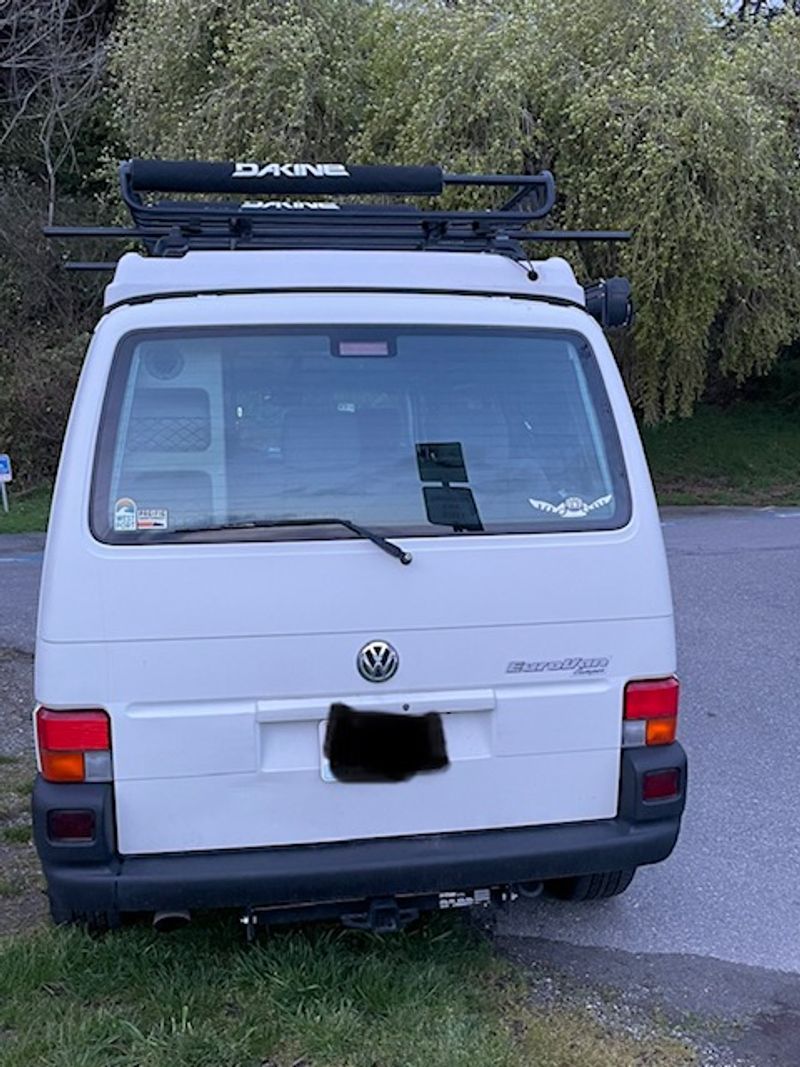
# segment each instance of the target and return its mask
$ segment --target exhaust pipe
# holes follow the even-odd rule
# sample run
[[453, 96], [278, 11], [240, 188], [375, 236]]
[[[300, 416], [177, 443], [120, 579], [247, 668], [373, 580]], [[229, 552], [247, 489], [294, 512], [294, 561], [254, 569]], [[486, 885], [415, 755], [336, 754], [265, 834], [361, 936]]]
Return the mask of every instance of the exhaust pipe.
[[189, 912], [184, 910], [176, 910], [174, 911], [160, 911], [154, 914], [152, 922], [153, 928], [160, 933], [167, 933], [183, 927], [189, 924], [191, 920], [191, 916]]
[[543, 895], [544, 885], [542, 881], [533, 881], [531, 882], [519, 883], [514, 887], [521, 896], [527, 899], [535, 899]]

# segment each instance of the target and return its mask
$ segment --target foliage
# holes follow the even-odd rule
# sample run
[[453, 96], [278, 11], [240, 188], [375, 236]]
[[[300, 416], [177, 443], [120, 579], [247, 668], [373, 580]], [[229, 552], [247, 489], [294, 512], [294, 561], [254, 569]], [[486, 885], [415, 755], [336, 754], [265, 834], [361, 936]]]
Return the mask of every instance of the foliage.
[[[4, 327], [0, 347], [0, 450], [13, 453], [17, 481], [23, 486], [53, 477], [72, 396], [91, 325], [99, 307], [95, 283], [77, 280], [63, 271], [57, 250], [44, 239], [40, 230], [47, 211], [47, 190], [18, 176], [6, 181], [0, 189], [0, 307]], [[63, 209], [66, 218], [93, 209], [90, 205], [66, 202]]]
[[59, 175], [67, 163], [78, 166], [77, 146], [82, 127], [92, 112], [99, 95], [105, 60], [105, 37], [113, 0], [7, 0], [0, 7], [0, 115], [4, 120], [0, 126], [0, 160], [22, 156], [21, 163], [44, 179], [48, 192], [48, 222], [53, 223]]
[[[703, 395], [723, 396], [772, 368], [781, 351], [800, 336], [800, 286], [796, 283], [800, 227], [800, 19], [792, 17], [795, 2], [699, 0], [691, 5], [654, 4], [643, 0], [393, 0], [5, 0], [0, 15], [0, 440], [15, 450], [23, 478], [51, 474], [80, 361], [81, 339], [92, 326], [100, 285], [59, 271], [59, 250], [45, 247], [38, 229], [50, 217], [104, 221], [120, 210], [115, 190], [117, 160], [132, 155], [184, 158], [280, 158], [442, 163], [451, 170], [554, 170], [560, 195], [553, 225], [634, 228], [635, 238], [626, 246], [566, 249], [583, 280], [624, 272], [631, 276], [639, 315], [634, 332], [613, 342], [634, 403], [647, 422], [688, 414]], [[474, 191], [450, 198], [452, 203], [485, 203]], [[536, 254], [563, 254], [564, 246], [535, 246]]]
[[0, 449], [14, 452], [18, 480], [22, 485], [52, 476], [87, 333], [97, 307], [96, 285], [81, 283], [61, 270], [59, 250], [45, 242], [40, 227], [53, 220], [58, 206], [61, 222], [77, 221], [79, 211], [96, 214], [96, 206], [85, 202], [93, 190], [91, 173], [96, 166], [100, 143], [107, 139], [105, 110], [99, 94], [104, 73], [105, 45], [115, 0], [7, 0], [0, 4], [0, 323]]
[[113, 48], [115, 126], [133, 154], [219, 158], [347, 158], [368, 161], [441, 162], [451, 169], [529, 170], [548, 165], [556, 174], [560, 195], [557, 222], [570, 226], [632, 226], [636, 238], [624, 249], [575, 249], [571, 255], [585, 277], [617, 271], [630, 273], [639, 310], [636, 333], [617, 351], [634, 400], [648, 421], [689, 412], [704, 390], [710, 365], [739, 382], [769, 369], [783, 347], [800, 333], [800, 289], [794, 279], [800, 236], [800, 186], [797, 163], [800, 68], [800, 20], [748, 18], [727, 34], [712, 5], [654, 5], [644, 0], [600, 0], [591, 6], [560, 0], [472, 0], [455, 5], [427, 0], [322, 0], [240, 0], [227, 6], [211, 0], [129, 0]]

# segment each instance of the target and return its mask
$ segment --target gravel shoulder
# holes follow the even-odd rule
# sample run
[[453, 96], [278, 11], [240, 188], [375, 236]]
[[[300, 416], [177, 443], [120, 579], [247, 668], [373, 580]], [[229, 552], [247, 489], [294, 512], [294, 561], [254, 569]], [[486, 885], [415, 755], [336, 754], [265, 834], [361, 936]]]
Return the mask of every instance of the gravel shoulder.
[[33, 704], [33, 688], [32, 681], [33, 655], [28, 652], [0, 647], [0, 756], [11, 757], [27, 756], [32, 759], [31, 711]]

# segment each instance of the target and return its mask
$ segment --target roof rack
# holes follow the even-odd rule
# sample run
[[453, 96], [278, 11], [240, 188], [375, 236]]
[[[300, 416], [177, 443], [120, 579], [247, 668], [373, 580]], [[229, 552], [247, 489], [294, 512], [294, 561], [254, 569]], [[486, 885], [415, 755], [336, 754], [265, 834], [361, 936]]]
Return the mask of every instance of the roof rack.
[[[616, 241], [630, 238], [627, 231], [555, 231], [528, 228], [551, 211], [555, 203], [555, 183], [549, 170], [534, 175], [448, 174], [437, 166], [360, 166], [332, 163], [187, 162], [132, 159], [120, 165], [121, 193], [133, 219], [133, 227], [51, 226], [43, 230], [47, 237], [140, 240], [149, 256], [180, 256], [192, 250], [287, 249], [488, 251], [526, 260], [522, 241]], [[379, 196], [384, 197], [437, 196], [450, 186], [508, 188], [509, 196], [498, 209], [450, 211], [423, 208], [406, 203], [341, 203], [337, 200], [304, 197]], [[260, 200], [145, 200], [142, 194], [159, 192], [185, 194], [242, 194], [268, 197]], [[116, 264], [108, 261], [99, 263], [66, 262], [68, 270], [113, 270]]]

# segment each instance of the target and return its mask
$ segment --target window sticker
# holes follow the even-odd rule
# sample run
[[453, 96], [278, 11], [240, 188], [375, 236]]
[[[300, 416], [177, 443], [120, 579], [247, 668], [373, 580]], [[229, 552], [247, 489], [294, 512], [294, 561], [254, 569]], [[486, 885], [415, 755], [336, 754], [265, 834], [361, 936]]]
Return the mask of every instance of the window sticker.
[[115, 503], [113, 511], [113, 527], [116, 532], [135, 532], [137, 527], [137, 510], [135, 502], [129, 498], [119, 498]]
[[168, 527], [168, 510], [163, 508], [138, 508], [136, 514], [136, 529], [141, 531], [154, 530], [166, 530]]
[[554, 504], [546, 501], [529, 498], [530, 505], [536, 509], [551, 514], [570, 519], [586, 517], [592, 512], [612, 502], [614, 495], [610, 494], [601, 497], [589, 503], [579, 496], [570, 496], [558, 504]]

